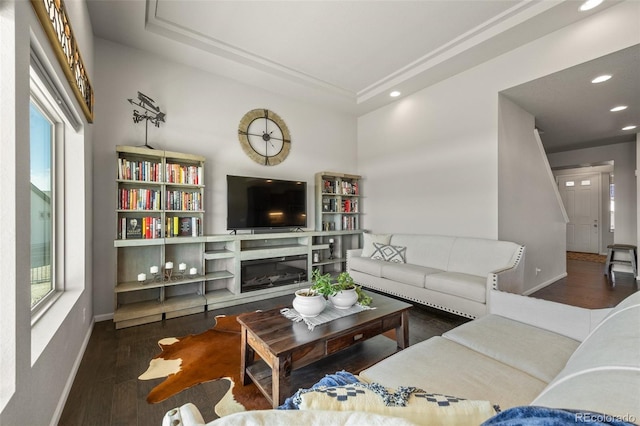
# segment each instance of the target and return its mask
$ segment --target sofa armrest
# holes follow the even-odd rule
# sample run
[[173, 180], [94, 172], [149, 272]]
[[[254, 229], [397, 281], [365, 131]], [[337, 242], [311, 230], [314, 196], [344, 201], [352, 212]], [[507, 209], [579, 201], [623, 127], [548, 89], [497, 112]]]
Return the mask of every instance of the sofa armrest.
[[524, 290], [524, 261], [525, 247], [522, 245], [514, 255], [514, 260], [512, 266], [493, 271], [488, 274], [487, 281], [487, 299], [490, 290], [498, 290], [518, 294], [522, 294]]
[[357, 257], [361, 256], [363, 250], [361, 249], [351, 249], [346, 251], [346, 271], [349, 272], [350, 270], [350, 261], [353, 257]]
[[363, 249], [350, 249], [346, 251], [347, 257], [348, 260], [350, 257], [354, 257], [361, 256]]
[[205, 423], [200, 412], [196, 406], [190, 402], [170, 410], [164, 415], [162, 422], [162, 426], [172, 426], [176, 425], [185, 426], [204, 426]]
[[512, 319], [569, 337], [582, 342], [594, 328], [601, 322], [611, 309], [588, 309], [530, 297], [490, 289], [488, 296], [488, 313]]

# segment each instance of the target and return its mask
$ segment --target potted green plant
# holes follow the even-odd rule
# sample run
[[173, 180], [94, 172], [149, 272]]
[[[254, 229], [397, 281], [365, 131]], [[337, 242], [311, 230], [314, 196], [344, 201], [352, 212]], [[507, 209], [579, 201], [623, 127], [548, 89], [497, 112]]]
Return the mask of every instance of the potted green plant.
[[323, 274], [317, 269], [312, 271], [312, 280], [313, 284], [310, 288], [330, 300], [335, 307], [339, 309], [346, 309], [352, 306], [356, 303], [367, 306], [372, 302], [371, 298], [362, 290], [360, 286], [356, 285], [352, 278], [348, 272], [343, 272], [338, 275], [335, 282], [329, 273]]

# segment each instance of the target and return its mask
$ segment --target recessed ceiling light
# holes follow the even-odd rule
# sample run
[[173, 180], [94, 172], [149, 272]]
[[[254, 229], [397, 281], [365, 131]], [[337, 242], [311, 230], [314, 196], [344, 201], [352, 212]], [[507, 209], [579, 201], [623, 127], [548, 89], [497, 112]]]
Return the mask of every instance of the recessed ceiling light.
[[586, 11], [594, 8], [601, 4], [603, 0], [587, 0], [580, 6], [580, 10], [582, 11]]
[[610, 109], [611, 112], [616, 112], [624, 110], [628, 108], [628, 107], [624, 105], [620, 105]]
[[389, 95], [392, 97], [397, 97], [401, 95], [401, 92], [397, 91], [392, 91]]
[[628, 125], [630, 126], [623, 127], [622, 130], [624, 131], [628, 130], [632, 130], [636, 128], [638, 126], [634, 125]]
[[599, 83], [604, 82], [608, 80], [613, 76], [609, 75], [602, 75], [593, 79], [591, 82], [595, 84], [595, 83]]

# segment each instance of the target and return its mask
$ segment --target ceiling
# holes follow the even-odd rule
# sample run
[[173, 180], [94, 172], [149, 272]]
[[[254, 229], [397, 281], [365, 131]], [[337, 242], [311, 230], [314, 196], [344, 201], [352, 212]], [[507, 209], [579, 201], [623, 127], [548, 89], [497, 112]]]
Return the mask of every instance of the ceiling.
[[[390, 90], [398, 90], [405, 96], [613, 5], [620, 0], [610, 0], [590, 12], [578, 12], [579, 2], [550, 0], [546, 1], [513, 0], [491, 1], [466, 0], [390, 1], [304, 1], [124, 0], [88, 0], [88, 8], [95, 36], [160, 55], [185, 64], [276, 92], [285, 96], [314, 102], [359, 116], [394, 101], [389, 95]], [[619, 136], [606, 133], [600, 119], [582, 114], [582, 108], [594, 102], [603, 103], [608, 99], [569, 96], [540, 96], [541, 93], [556, 94], [578, 80], [574, 77], [554, 75], [507, 91], [506, 95], [537, 116], [537, 122], [544, 131], [543, 140], [553, 138], [553, 150], [561, 150], [562, 143], [574, 145], [583, 142], [575, 135], [584, 133], [589, 142]], [[616, 66], [638, 68], [637, 54], [634, 62], [616, 57]], [[598, 123], [598, 132], [590, 133], [589, 127]], [[608, 87], [616, 85], [621, 79], [612, 79]], [[569, 114], [579, 118], [575, 120], [564, 119]], [[577, 104], [567, 105], [575, 97]], [[632, 85], [639, 95], [640, 87]], [[571, 121], [572, 127], [562, 127]]]

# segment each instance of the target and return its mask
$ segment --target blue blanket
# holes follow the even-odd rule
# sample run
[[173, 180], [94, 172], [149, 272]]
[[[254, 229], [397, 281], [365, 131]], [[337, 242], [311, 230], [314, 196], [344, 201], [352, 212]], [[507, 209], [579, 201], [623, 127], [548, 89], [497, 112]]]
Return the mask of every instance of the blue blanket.
[[341, 386], [360, 382], [357, 377], [350, 373], [344, 370], [326, 376], [316, 383], [309, 389], [300, 389], [293, 395], [285, 400], [283, 404], [278, 407], [278, 409], [289, 410], [297, 410], [301, 401], [300, 396], [305, 393], [322, 386]]
[[486, 421], [480, 426], [561, 426], [577, 424], [583, 424], [591, 426], [632, 426], [635, 424], [626, 420], [635, 421], [638, 419], [625, 419], [605, 414], [577, 410], [557, 409], [535, 406], [523, 406], [507, 409]]

